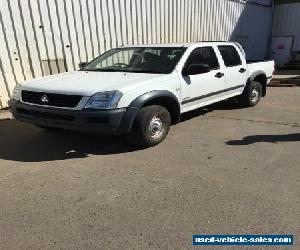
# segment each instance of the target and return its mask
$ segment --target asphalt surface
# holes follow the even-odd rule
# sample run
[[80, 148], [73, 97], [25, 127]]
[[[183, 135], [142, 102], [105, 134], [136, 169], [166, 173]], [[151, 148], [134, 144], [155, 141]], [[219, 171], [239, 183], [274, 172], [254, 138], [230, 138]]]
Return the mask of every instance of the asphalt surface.
[[[218, 249], [299, 249], [300, 216], [300, 88], [268, 88], [268, 96], [255, 108], [239, 109], [227, 102], [184, 115], [184, 121], [172, 128], [166, 140], [161, 144], [153, 148], [141, 150], [131, 147], [120, 137], [96, 136], [67, 132], [48, 132], [30, 125], [7, 119], [0, 121], [0, 249]], [[192, 234], [293, 234], [295, 238], [295, 247], [192, 247]]]

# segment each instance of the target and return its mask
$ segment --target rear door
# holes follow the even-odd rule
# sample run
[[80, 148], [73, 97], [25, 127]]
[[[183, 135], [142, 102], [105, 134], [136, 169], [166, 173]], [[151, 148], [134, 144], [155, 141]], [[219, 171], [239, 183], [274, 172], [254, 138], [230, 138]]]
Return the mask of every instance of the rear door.
[[218, 46], [218, 48], [225, 65], [225, 75], [226, 80], [224, 92], [230, 94], [230, 92], [240, 91], [245, 85], [247, 81], [248, 76], [247, 67], [246, 61], [242, 55], [241, 51], [236, 48], [235, 46], [231, 45], [222, 45]]
[[201, 74], [185, 76], [181, 76], [181, 88], [182, 102], [183, 112], [185, 112], [201, 106], [201, 103], [205, 102], [213, 98], [217, 95], [223, 91], [225, 83], [224, 73], [220, 70], [220, 66], [214, 48], [210, 46], [200, 47], [194, 49], [190, 54], [183, 68], [188, 68], [192, 64], [206, 64], [210, 67], [210, 72]]

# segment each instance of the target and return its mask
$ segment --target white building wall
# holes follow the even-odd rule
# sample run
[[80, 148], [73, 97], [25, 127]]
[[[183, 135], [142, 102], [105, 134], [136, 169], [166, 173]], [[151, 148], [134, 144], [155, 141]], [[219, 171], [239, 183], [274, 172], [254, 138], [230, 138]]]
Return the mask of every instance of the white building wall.
[[287, 4], [280, 4], [275, 6], [274, 14], [273, 31], [273, 36], [293, 36], [294, 38], [294, 42], [292, 50], [295, 51], [300, 51], [300, 3], [289, 3]]
[[264, 59], [267, 53], [267, 47], [270, 37], [272, 13], [272, 8], [261, 5], [270, 4], [270, 0], [255, 1], [262, 4], [246, 3], [242, 0], [50, 0], [0, 0], [0, 105], [5, 106], [16, 83], [29, 79], [55, 73], [76, 70], [79, 62], [90, 60], [110, 48], [128, 44], [183, 42], [211, 40], [229, 40], [240, 41], [245, 47], [249, 59]]

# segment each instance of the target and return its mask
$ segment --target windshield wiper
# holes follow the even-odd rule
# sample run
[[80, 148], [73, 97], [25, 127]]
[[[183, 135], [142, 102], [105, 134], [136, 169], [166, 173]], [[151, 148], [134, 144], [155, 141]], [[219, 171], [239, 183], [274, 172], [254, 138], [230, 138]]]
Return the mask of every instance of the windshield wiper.
[[87, 71], [102, 72], [126, 72], [125, 70], [119, 69], [114, 69], [110, 68], [112, 69], [82, 69], [83, 71]]
[[148, 73], [161, 74], [165, 74], [168, 72], [166, 71], [156, 71], [152, 69], [135, 69], [131, 70], [127, 69], [119, 69], [107, 68], [103, 68], [101, 69], [81, 69], [82, 71], [86, 71], [103, 72], [120, 72], [137, 73]]
[[161, 71], [156, 71], [152, 69], [139, 69], [137, 70], [132, 70], [127, 72], [138, 73], [150, 73], [159, 74], [163, 74], [167, 72]]

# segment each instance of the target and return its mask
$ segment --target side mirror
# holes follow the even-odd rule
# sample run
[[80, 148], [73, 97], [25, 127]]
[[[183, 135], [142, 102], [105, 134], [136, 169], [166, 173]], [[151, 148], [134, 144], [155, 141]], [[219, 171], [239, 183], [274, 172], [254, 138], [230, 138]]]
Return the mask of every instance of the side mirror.
[[183, 70], [182, 74], [185, 76], [190, 75], [194, 75], [206, 73], [210, 72], [210, 68], [209, 67], [207, 64], [192, 64], [187, 67], [187, 68]]
[[78, 65], [80, 69], [87, 65], [87, 62], [80, 62]]

